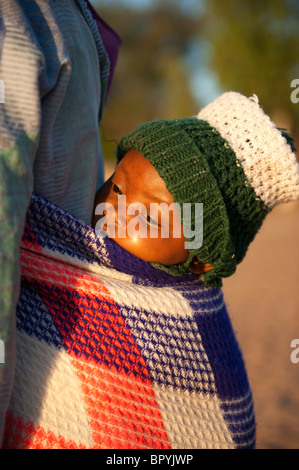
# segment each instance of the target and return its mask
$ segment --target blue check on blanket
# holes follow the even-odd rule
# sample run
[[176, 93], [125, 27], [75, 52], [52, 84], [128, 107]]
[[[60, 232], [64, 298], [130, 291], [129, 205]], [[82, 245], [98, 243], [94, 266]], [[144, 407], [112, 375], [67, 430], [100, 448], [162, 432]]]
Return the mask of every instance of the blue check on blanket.
[[137, 258], [120, 247], [111, 239], [98, 237], [92, 228], [34, 193], [27, 215], [25, 229], [20, 251], [22, 276], [20, 296], [17, 311], [17, 360], [13, 393], [7, 416], [4, 444], [5, 448], [82, 449], [184, 449], [253, 448], [255, 444], [255, 424], [252, 397], [242, 356], [225, 305], [221, 289], [208, 288], [193, 274], [181, 277], [174, 277]]

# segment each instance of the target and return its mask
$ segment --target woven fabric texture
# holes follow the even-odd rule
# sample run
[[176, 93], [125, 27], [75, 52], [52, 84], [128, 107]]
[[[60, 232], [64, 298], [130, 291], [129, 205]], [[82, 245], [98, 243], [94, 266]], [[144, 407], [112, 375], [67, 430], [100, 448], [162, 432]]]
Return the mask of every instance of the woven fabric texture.
[[235, 92], [226, 92], [200, 111], [197, 115], [198, 119], [206, 120], [211, 126], [215, 127], [232, 148], [241, 164], [248, 179], [257, 194], [270, 209], [281, 203], [297, 200], [299, 196], [299, 167], [295, 154], [282, 133], [265, 113], [259, 104], [257, 96], [249, 98]]
[[252, 397], [241, 352], [228, 316], [221, 289], [208, 288], [194, 275], [174, 277], [131, 255], [108, 238], [99, 238], [89, 226], [35, 194], [28, 211], [21, 249], [22, 284], [17, 313], [17, 363], [13, 395], [7, 415], [4, 448], [74, 448], [137, 449], [253, 448], [255, 444], [255, 423]]
[[285, 132], [281, 132], [260, 107], [256, 96], [249, 98], [235, 92], [227, 92], [217, 98], [198, 113], [197, 117], [172, 120], [158, 120], [142, 124], [121, 139], [117, 149], [117, 157], [119, 161], [132, 148], [140, 152], [155, 168], [165, 183], [175, 202], [180, 205], [182, 216], [184, 203], [192, 204], [193, 214], [191, 220], [193, 233], [195, 224], [195, 204], [203, 203], [203, 244], [190, 249], [190, 254], [186, 262], [176, 265], [166, 266], [155, 264], [155, 266], [174, 275], [181, 275], [189, 271], [194, 256], [201, 262], [210, 264], [213, 269], [204, 274], [204, 283], [211, 287], [221, 287], [222, 279], [231, 276], [235, 271], [238, 263], [242, 261], [250, 244], [255, 237], [269, 211], [279, 204], [299, 199], [299, 167], [294, 150], [292, 138]]

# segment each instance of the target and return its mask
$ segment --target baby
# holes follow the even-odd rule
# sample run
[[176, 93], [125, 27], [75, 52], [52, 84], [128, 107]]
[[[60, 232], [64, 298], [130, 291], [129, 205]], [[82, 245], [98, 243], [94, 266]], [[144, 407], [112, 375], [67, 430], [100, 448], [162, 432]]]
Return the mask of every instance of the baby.
[[[224, 94], [200, 111], [197, 117], [180, 119], [172, 121], [160, 120], [140, 125], [137, 130], [124, 137], [117, 148], [118, 164], [114, 173], [98, 192], [95, 201], [95, 213], [93, 224], [97, 230], [104, 232], [129, 252], [163, 270], [178, 276], [189, 272], [201, 274], [206, 286], [217, 287], [221, 285], [221, 279], [233, 274], [270, 210], [278, 204], [299, 198], [299, 169], [292, 138], [276, 128], [261, 108], [256, 97], [247, 98], [238, 93], [230, 92]], [[128, 230], [128, 226], [135, 212], [124, 211], [129, 207], [142, 208], [138, 217], [139, 229], [144, 225], [142, 234]], [[175, 208], [167, 213], [167, 236], [162, 236], [165, 210], [151, 210], [154, 204]], [[202, 243], [191, 244], [192, 248], [187, 249], [189, 239], [185, 232], [196, 236], [196, 230], [202, 230]], [[185, 205], [191, 206], [190, 227], [184, 222]], [[195, 210], [200, 203], [203, 211]], [[178, 231], [178, 219], [182, 223]]]
[[99, 232], [38, 195], [34, 195], [26, 220], [26, 227], [20, 253], [22, 276], [21, 294], [17, 310], [18, 350], [14, 387], [5, 431], [5, 448], [187, 449], [254, 448], [256, 430], [252, 395], [243, 359], [220, 288], [222, 278], [232, 275], [269, 211], [278, 204], [299, 198], [299, 168], [291, 138], [277, 129], [260, 107], [255, 96], [249, 99], [237, 93], [225, 93], [201, 111], [196, 117], [170, 121], [156, 121], [144, 124], [122, 139], [117, 149], [118, 164], [114, 173], [96, 195], [94, 227]]
[[[96, 197], [96, 212], [102, 214], [94, 216], [94, 225], [102, 230], [103, 234], [111, 235], [116, 242], [128, 251], [145, 261], [159, 263], [167, 266], [186, 262], [189, 256], [184, 235], [183, 225], [180, 220], [178, 208], [174, 204], [174, 200], [166, 185], [152, 164], [135, 149], [130, 149], [120, 161], [114, 173], [99, 190]], [[190, 267], [191, 272], [204, 272], [213, 268], [207, 264], [199, 263], [192, 260]], [[122, 210], [124, 217], [120, 216], [122, 200], [123, 204]], [[131, 213], [128, 213], [127, 207], [132, 207]], [[113, 212], [108, 217], [109, 209]], [[138, 229], [134, 230], [137, 223]], [[125, 199], [118, 197], [122, 195]], [[134, 216], [137, 210], [137, 217]]]

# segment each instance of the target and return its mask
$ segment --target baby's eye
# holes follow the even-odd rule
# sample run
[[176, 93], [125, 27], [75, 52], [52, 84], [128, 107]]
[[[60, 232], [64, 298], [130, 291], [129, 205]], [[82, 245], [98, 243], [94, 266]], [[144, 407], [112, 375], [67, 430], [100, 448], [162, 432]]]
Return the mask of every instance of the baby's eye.
[[121, 189], [114, 183], [112, 183], [112, 190], [117, 194], [121, 195], [122, 193]]
[[147, 222], [152, 225], [155, 226], [159, 226], [159, 225], [158, 221], [152, 218], [148, 215], [147, 216]]

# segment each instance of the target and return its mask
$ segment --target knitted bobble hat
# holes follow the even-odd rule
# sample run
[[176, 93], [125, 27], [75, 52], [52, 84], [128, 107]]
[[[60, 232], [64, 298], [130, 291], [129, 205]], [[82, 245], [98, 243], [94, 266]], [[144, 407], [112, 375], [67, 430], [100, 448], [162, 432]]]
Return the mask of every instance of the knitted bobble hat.
[[292, 138], [277, 128], [259, 105], [256, 96], [249, 98], [234, 92], [227, 92], [202, 109], [196, 117], [187, 118], [170, 121], [158, 120], [140, 125], [135, 131], [123, 137], [117, 148], [118, 161], [132, 148], [140, 152], [155, 168], [165, 183], [175, 202], [180, 205], [183, 218], [183, 203], [191, 203], [191, 226], [195, 228], [195, 203], [203, 203], [203, 242], [201, 246], [190, 250], [189, 258], [185, 263], [169, 266], [153, 263], [157, 267], [175, 275], [187, 274], [194, 256], [200, 261], [212, 265], [213, 269], [205, 274], [203, 278], [206, 285], [213, 287], [221, 287], [221, 278], [228, 277], [234, 273], [237, 265], [244, 257], [248, 247], [260, 228], [266, 215], [278, 204], [299, 199], [299, 169]]

